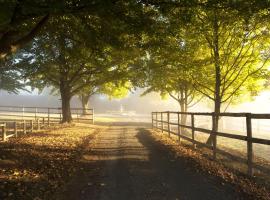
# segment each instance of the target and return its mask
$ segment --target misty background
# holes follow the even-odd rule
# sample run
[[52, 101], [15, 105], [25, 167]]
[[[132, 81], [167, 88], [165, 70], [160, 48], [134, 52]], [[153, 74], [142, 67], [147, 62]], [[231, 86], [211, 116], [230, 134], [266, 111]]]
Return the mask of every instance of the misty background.
[[[179, 111], [179, 106], [177, 102], [169, 97], [162, 99], [158, 93], [150, 93], [146, 95], [142, 96], [141, 95], [144, 91], [144, 89], [138, 89], [132, 92], [131, 92], [125, 97], [121, 99], [109, 99], [107, 96], [98, 94], [91, 97], [89, 104], [89, 108], [93, 108], [95, 111], [95, 113], [106, 113], [112, 111], [120, 111], [121, 107], [125, 111], [133, 111], [137, 114], [149, 114], [154, 111]], [[51, 95], [49, 87], [39, 94], [37, 90], [31, 91], [33, 92], [22, 91], [18, 94], [12, 94], [5, 91], [0, 91], [0, 106], [21, 106], [44, 107], [61, 107], [60, 96], [56, 95]], [[242, 103], [238, 105], [230, 105], [226, 112], [241, 112], [264, 113], [270, 113], [270, 91], [262, 91], [259, 96], [255, 97], [253, 101], [247, 99]], [[189, 109], [190, 111], [201, 112], [212, 112], [210, 104], [205, 101], [196, 105]], [[73, 97], [71, 103], [71, 107], [81, 107], [81, 103], [78, 97]]]
[[[133, 111], [139, 114], [149, 114], [153, 111], [158, 110], [160, 111], [165, 110], [178, 110], [178, 104], [174, 100], [169, 98], [165, 100], [162, 100], [158, 93], [153, 93], [141, 96], [144, 90], [142, 88], [130, 93], [124, 98], [120, 99], [109, 99], [107, 96], [98, 94], [91, 97], [89, 103], [89, 108], [93, 108], [95, 111], [95, 113], [105, 113], [111, 111], [120, 111], [121, 107], [125, 111]], [[49, 89], [45, 89], [40, 95], [36, 90], [30, 93], [25, 91], [23, 91], [18, 94], [11, 94], [7, 92], [3, 91], [0, 92], [0, 106], [22, 106], [45, 107], [61, 107], [60, 96], [52, 95]], [[78, 97], [73, 97], [71, 101], [71, 107], [81, 107], [81, 103]]]
[[[90, 98], [89, 108], [93, 108], [97, 120], [114, 120], [151, 123], [151, 112], [156, 111], [179, 111], [179, 105], [175, 100], [169, 97], [162, 99], [158, 93], [150, 93], [144, 96], [141, 96], [145, 89], [137, 89], [137, 90], [129, 93], [125, 98], [119, 99], [110, 99], [104, 95], [95, 95]], [[52, 95], [49, 88], [47, 88], [40, 94], [35, 90], [30, 93], [25, 91], [23, 91], [18, 94], [10, 94], [4, 91], [0, 91], [0, 106], [7, 106], [52, 107], [61, 107], [60, 96]], [[227, 112], [241, 112], [264, 113], [270, 113], [270, 91], [262, 91], [259, 96], [255, 97], [253, 101], [249, 99], [243, 99], [243, 103], [236, 105], [230, 105], [226, 111]], [[222, 117], [220, 120], [219, 130], [224, 132], [243, 135], [246, 135], [246, 125], [245, 118], [240, 118]], [[270, 139], [270, 120], [259, 120], [253, 119], [253, 135], [258, 137]], [[213, 112], [212, 107], [214, 106], [209, 103], [209, 101], [204, 101], [190, 108], [189, 111], [194, 112]], [[208, 117], [197, 117], [195, 125], [199, 127], [211, 129], [212, 120]], [[81, 103], [78, 97], [73, 97], [71, 103], [71, 107], [76, 108], [81, 108]], [[187, 124], [191, 123], [189, 117], [187, 120]], [[121, 114], [121, 109], [125, 112]]]

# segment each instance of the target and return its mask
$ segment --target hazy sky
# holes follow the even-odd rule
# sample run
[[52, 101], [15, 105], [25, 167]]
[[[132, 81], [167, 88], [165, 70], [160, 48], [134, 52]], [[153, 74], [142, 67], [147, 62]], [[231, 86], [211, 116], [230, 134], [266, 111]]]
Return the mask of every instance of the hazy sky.
[[[124, 110], [134, 111], [138, 113], [147, 113], [151, 112], [155, 110], [178, 110], [178, 103], [171, 99], [161, 100], [160, 96], [156, 93], [152, 93], [145, 96], [141, 97], [142, 90], [138, 90], [132, 93], [131, 93], [126, 97], [122, 99], [115, 99], [109, 100], [106, 96], [102, 95], [97, 95], [93, 96], [90, 100], [90, 107], [94, 107], [96, 112], [102, 112], [120, 110], [121, 104]], [[7, 105], [28, 106], [32, 106], [57, 107], [61, 105], [60, 98], [59, 96], [50, 95], [50, 90], [46, 90], [39, 95], [37, 90], [31, 93], [22, 92], [18, 95], [13, 94], [9, 94], [5, 92], [0, 92], [0, 105]], [[77, 97], [73, 98], [71, 103], [72, 107], [80, 107], [81, 105]]]
[[[177, 111], [179, 108], [178, 104], [174, 99], [169, 98], [162, 100], [158, 93], [153, 93], [146, 95], [142, 97], [141, 94], [143, 91], [143, 89], [139, 89], [122, 99], [116, 99], [110, 100], [105, 96], [101, 95], [97, 95], [91, 98], [90, 103], [90, 107], [94, 107], [96, 112], [102, 112], [120, 110], [121, 104], [124, 110], [134, 111], [138, 113], [149, 113], [153, 111]], [[18, 95], [13, 94], [9, 94], [5, 92], [0, 92], [0, 105], [33, 106], [56, 107], [61, 105], [60, 97], [51, 95], [48, 89], [39, 95], [37, 90], [31, 93], [22, 92]], [[236, 112], [245, 112], [266, 113], [270, 113], [270, 91], [263, 91], [259, 96], [255, 98], [255, 101], [243, 103], [240, 105], [235, 106], [231, 106], [227, 111]], [[201, 112], [205, 111], [210, 113], [211, 111], [209, 104], [207, 108], [206, 104], [199, 104], [189, 110], [194, 111]], [[80, 107], [81, 105], [76, 97], [72, 99], [72, 107]]]

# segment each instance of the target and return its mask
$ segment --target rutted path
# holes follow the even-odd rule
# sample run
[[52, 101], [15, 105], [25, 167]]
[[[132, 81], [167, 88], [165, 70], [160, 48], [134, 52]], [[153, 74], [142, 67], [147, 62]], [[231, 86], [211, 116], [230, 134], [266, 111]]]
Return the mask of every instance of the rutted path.
[[99, 199], [103, 200], [112, 199], [118, 200], [135, 199], [141, 200], [146, 199], [219, 199], [241, 199], [241, 194], [237, 193], [230, 184], [224, 184], [216, 177], [201, 174], [193, 169], [189, 162], [180, 158], [175, 158], [159, 144], [156, 143], [147, 133], [147, 129], [128, 126], [111, 126], [99, 134], [95, 140], [95, 143], [90, 145], [88, 150], [84, 154], [82, 158], [82, 166], [81, 170], [74, 179], [67, 187], [65, 191], [61, 196], [64, 199]]

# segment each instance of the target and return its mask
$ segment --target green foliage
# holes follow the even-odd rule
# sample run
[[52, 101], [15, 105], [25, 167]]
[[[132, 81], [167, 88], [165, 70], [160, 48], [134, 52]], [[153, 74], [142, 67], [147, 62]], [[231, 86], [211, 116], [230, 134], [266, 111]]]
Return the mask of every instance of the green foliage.
[[[47, 86], [53, 86], [62, 94], [66, 93], [70, 96], [85, 94], [90, 95], [97, 92], [104, 93], [111, 97], [119, 98], [127, 94], [131, 87], [147, 87], [146, 93], [152, 91], [157, 91], [164, 97], [169, 95], [181, 104], [190, 105], [204, 95], [214, 102], [217, 107], [224, 103], [237, 103], [247, 98], [247, 94], [251, 97], [258, 94], [264, 87], [269, 74], [267, 68], [269, 57], [269, 11], [267, 7], [270, 1], [212, 1], [208, 0], [180, 1], [136, 1], [132, 0], [124, 1], [89, 1], [85, 0], [75, 1], [36, 1], [25, 0], [21, 1], [1, 1], [0, 11], [0, 50], [1, 58], [6, 58], [7, 52], [21, 48], [23, 43], [28, 43], [27, 47], [19, 52], [17, 59], [23, 72], [19, 72], [8, 69], [2, 72], [2, 76], [10, 89], [14, 81], [12, 92], [21, 87], [20, 82], [14, 80], [22, 74], [26, 81], [30, 80], [32, 86], [41, 89]], [[45, 16], [49, 18], [41, 24], [42, 32], [30, 34]]]
[[4, 90], [10, 93], [15, 93], [15, 94], [19, 93], [20, 90], [26, 90], [25, 87], [23, 80], [21, 80], [21, 71], [17, 68], [14, 65], [13, 61], [11, 60], [7, 60], [5, 61], [1, 61], [0, 64], [0, 90]]
[[179, 103], [182, 111], [187, 111], [188, 107], [192, 106], [196, 100], [200, 100], [201, 93], [194, 89], [193, 84], [192, 76], [196, 71], [197, 63], [195, 58], [199, 48], [197, 44], [197, 38], [190, 34], [189, 30], [183, 28], [180, 20], [176, 26], [172, 13], [166, 16], [161, 15], [163, 25], [167, 27], [167, 29], [158, 34], [153, 37], [145, 37], [144, 41], [147, 47], [146, 54], [143, 59], [145, 65], [143, 65], [144, 70], [142, 70], [144, 74], [141, 77], [144, 83], [142, 86], [147, 88], [143, 95], [152, 92], [159, 92], [162, 98], [166, 99], [170, 96]]
[[[38, 0], [8, 1], [2, 0], [0, 3], [0, 53], [0, 59], [5, 58], [8, 54], [13, 53], [27, 44], [32, 41], [34, 37], [38, 35], [39, 32], [45, 32], [46, 22], [49, 20], [60, 17], [66, 17], [69, 15], [76, 15], [84, 24], [80, 29], [88, 29], [89, 32], [83, 37], [88, 39], [94, 36], [94, 38], [102, 35], [102, 40], [111, 42], [114, 40], [116, 46], [125, 41], [118, 40], [119, 35], [114, 33], [122, 34], [123, 32], [136, 35], [139, 31], [147, 31], [149, 27], [145, 25], [151, 24], [151, 17], [153, 14], [153, 9], [144, 9], [146, 8], [144, 4], [133, 0], [125, 1], [117, 1], [113, 2], [105, 0], [95, 1], [83, 0], [73, 1], [57, 0], [59, 1], [44, 0], [42, 1]], [[58, 27], [53, 27], [57, 34]], [[102, 33], [101, 35], [95, 35], [95, 33]], [[93, 46], [95, 44], [89, 43]]]
[[130, 91], [131, 85], [129, 82], [126, 82], [122, 84], [116, 84], [112, 82], [108, 82], [100, 86], [99, 90], [97, 91], [101, 94], [104, 94], [108, 96], [110, 100], [111, 99], [119, 99], [123, 98], [128, 95], [129, 91]]
[[[226, 7], [218, 1], [214, 2], [207, 8], [204, 7], [208, 1], [202, 2], [201, 6], [176, 7], [180, 2], [176, 1], [173, 6], [168, 4], [164, 4], [158, 18], [165, 29], [160, 30], [154, 37], [143, 37], [147, 47], [147, 55], [144, 59], [145, 67], [144, 73], [141, 79], [146, 80], [142, 86], [148, 87], [145, 93], [156, 91], [160, 92], [162, 96], [168, 94], [175, 99], [179, 101], [188, 87], [188, 93], [194, 94], [191, 99], [195, 96], [199, 97], [199, 92], [217, 104], [215, 105], [238, 103], [247, 98], [251, 98], [264, 88], [266, 78], [268, 77], [268, 72], [267, 68], [269, 57], [269, 33], [267, 13], [263, 6], [251, 8], [257, 12], [244, 12], [237, 2]], [[244, 7], [249, 6], [251, 2], [242, 6]]]
[[[197, 42], [201, 47], [201, 63], [198, 72], [194, 78], [195, 84], [199, 85], [202, 93], [211, 99], [215, 101], [217, 96], [220, 96], [220, 103], [224, 103], [228, 101], [233, 97], [237, 97], [252, 85], [257, 79], [260, 83], [260, 74], [265, 74], [269, 57], [268, 53], [269, 45], [269, 34], [265, 30], [265, 21], [261, 20], [257, 21], [259, 16], [251, 16], [247, 19], [238, 16], [238, 12], [231, 12], [229, 13], [222, 9], [206, 11], [204, 10], [198, 10], [194, 23], [198, 28], [196, 32], [198, 37], [205, 39]], [[220, 80], [217, 80], [217, 69], [219, 69]], [[217, 34], [215, 33], [214, 24], [215, 22], [217, 25]], [[218, 86], [220, 91], [217, 91], [217, 81], [220, 81]]]
[[[81, 90], [88, 85], [99, 83], [99, 77], [104, 75], [109, 69], [109, 66], [103, 65], [106, 59], [103, 53], [107, 51], [107, 46], [99, 44], [97, 44], [98, 40], [90, 37], [89, 42], [97, 41], [95, 43], [99, 49], [95, 50], [86, 46], [84, 42], [80, 40], [86, 33], [84, 26], [78, 18], [71, 16], [65, 16], [57, 19], [51, 20], [46, 33], [33, 41], [32, 45], [24, 53], [23, 51], [21, 60], [25, 73], [25, 77], [30, 79], [33, 86], [42, 89], [47, 86], [51, 86], [60, 89], [61, 82], [66, 85], [71, 95], [75, 95]], [[51, 31], [55, 26], [59, 27], [57, 33]]]

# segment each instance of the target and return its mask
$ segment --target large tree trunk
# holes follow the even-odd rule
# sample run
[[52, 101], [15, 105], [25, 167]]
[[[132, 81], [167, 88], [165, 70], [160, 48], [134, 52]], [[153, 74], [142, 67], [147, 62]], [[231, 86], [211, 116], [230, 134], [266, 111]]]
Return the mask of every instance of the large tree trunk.
[[62, 105], [62, 123], [70, 123], [72, 120], [72, 118], [70, 106], [70, 101], [72, 96], [70, 92], [70, 88], [65, 85], [63, 81], [61, 81], [60, 85], [60, 89]]
[[[179, 104], [180, 104], [180, 108], [181, 112], [186, 112], [187, 111], [186, 108], [184, 101], [180, 101]], [[186, 115], [187, 114], [181, 114], [181, 124], [186, 125], [186, 117], [187, 119]]]
[[[179, 101], [180, 108], [180, 112], [187, 112], [187, 108], [186, 101], [184, 101], [183, 99]], [[187, 115], [185, 114], [181, 114], [181, 123], [182, 125], [186, 125]], [[181, 133], [183, 133], [185, 131], [184, 127], [179, 128], [181, 129]]]
[[[220, 64], [219, 45], [219, 35], [218, 37], [219, 32], [219, 28], [218, 21], [216, 13], [214, 14], [213, 27], [213, 49], [214, 53], [215, 71], [215, 85], [214, 112], [214, 117], [212, 123], [212, 131], [214, 132], [218, 131], [218, 127], [219, 117], [221, 106], [221, 93], [220, 89], [221, 85], [221, 73]], [[212, 135], [208, 138], [207, 143], [208, 144], [213, 144], [213, 140], [214, 136]]]
[[89, 105], [89, 101], [90, 95], [81, 94], [80, 97], [80, 98], [82, 105], [83, 111], [83, 115], [87, 115], [88, 113]]

